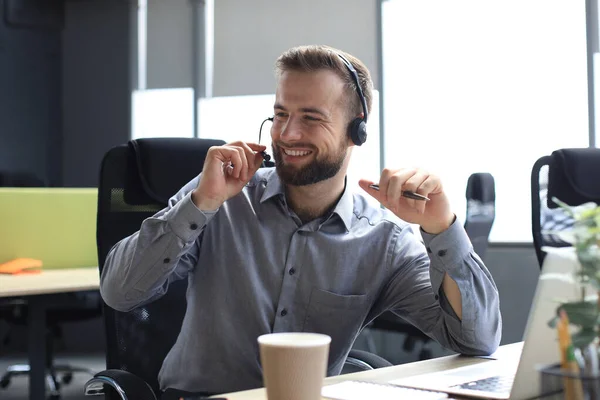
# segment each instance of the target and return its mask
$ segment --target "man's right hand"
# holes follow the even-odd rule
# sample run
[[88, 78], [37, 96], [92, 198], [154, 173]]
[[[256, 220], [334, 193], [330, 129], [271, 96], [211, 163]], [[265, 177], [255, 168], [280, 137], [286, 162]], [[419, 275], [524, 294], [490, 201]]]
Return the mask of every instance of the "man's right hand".
[[213, 146], [208, 150], [198, 187], [192, 193], [192, 200], [199, 209], [205, 211], [216, 210], [228, 199], [238, 194], [258, 170], [263, 160], [262, 151], [266, 150], [266, 146], [253, 143], [247, 143], [238, 141], [221, 146]]

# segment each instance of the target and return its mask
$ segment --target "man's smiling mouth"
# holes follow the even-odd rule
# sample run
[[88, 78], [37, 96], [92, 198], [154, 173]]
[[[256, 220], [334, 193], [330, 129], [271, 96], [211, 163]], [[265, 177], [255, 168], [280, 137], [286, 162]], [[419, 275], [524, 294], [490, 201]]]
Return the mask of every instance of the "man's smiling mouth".
[[311, 153], [311, 151], [302, 151], [283, 149], [283, 151], [286, 155], [293, 156], [303, 156], [307, 155]]

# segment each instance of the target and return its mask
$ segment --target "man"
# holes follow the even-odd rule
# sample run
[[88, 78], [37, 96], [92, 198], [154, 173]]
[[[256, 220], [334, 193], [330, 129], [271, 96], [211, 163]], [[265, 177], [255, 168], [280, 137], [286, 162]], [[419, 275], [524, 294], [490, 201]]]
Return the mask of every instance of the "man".
[[[386, 310], [393, 310], [450, 349], [470, 355], [490, 354], [500, 342], [501, 321], [497, 289], [490, 274], [473, 250], [466, 233], [453, 214], [439, 178], [419, 169], [385, 169], [378, 182], [379, 190], [371, 188], [372, 181], [360, 180], [360, 187], [387, 208], [372, 206], [363, 194], [353, 194], [346, 190], [346, 172], [354, 144], [362, 144], [360, 125], [372, 104], [372, 81], [364, 64], [350, 55], [325, 46], [303, 46], [286, 51], [276, 62], [277, 88], [271, 132], [275, 168], [260, 168], [266, 146], [238, 142], [209, 149], [201, 175], [186, 186], [170, 200], [169, 207], [143, 222], [140, 231], [118, 243], [109, 253], [101, 280], [101, 292], [107, 304], [116, 309], [126, 311], [161, 297], [173, 280], [188, 278], [187, 311], [178, 339], [164, 361], [159, 377], [161, 387], [214, 393], [246, 389], [263, 385], [256, 337], [267, 332], [296, 331], [320, 332], [332, 336], [328, 374], [338, 374], [354, 341], [363, 327]], [[420, 224], [425, 246], [416, 238], [406, 222]], [[428, 202], [403, 197], [401, 192], [408, 190], [431, 198]], [[360, 94], [354, 82], [360, 80]]]

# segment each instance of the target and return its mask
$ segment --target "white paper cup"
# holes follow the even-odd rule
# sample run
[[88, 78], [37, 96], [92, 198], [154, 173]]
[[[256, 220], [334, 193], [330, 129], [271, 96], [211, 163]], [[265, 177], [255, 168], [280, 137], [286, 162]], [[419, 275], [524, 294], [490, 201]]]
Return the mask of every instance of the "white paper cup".
[[258, 338], [263, 374], [263, 381], [267, 391], [268, 400], [320, 400], [323, 381], [326, 375], [329, 349], [331, 339], [328, 335], [313, 333], [289, 332], [291, 333], [276, 333], [263, 335]]

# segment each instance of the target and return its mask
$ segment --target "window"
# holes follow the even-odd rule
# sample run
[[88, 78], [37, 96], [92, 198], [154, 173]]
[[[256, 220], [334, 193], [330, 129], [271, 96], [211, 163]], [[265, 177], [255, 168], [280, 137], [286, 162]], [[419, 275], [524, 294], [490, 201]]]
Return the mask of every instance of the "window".
[[193, 88], [176, 88], [174, 89], [163, 89], [137, 90], [132, 93], [132, 139], [154, 137], [193, 137], [193, 122], [194, 114]]
[[586, 69], [585, 1], [509, 0], [498, 2], [485, 2], [478, 0], [428, 0], [388, 0], [382, 4], [385, 152], [385, 166], [420, 166], [440, 175], [455, 211], [463, 221], [466, 207], [465, 190], [468, 177], [472, 172], [490, 172], [496, 180], [496, 217], [490, 240], [498, 242], [531, 242], [530, 173], [536, 159], [560, 147], [587, 147], [589, 142]]

